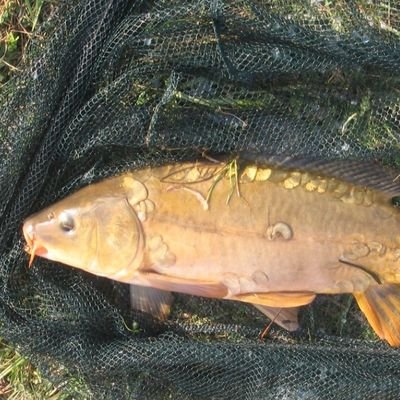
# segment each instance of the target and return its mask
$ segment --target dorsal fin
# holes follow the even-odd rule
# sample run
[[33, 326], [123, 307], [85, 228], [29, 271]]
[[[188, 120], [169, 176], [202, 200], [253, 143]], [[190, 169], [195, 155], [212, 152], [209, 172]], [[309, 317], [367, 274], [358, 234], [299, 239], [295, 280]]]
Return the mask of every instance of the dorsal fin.
[[246, 152], [240, 154], [240, 158], [245, 162], [251, 162], [262, 165], [269, 165], [290, 170], [295, 169], [302, 170], [325, 176], [339, 179], [359, 186], [363, 186], [381, 191], [391, 196], [400, 195], [400, 172], [388, 167], [382, 165], [374, 161], [346, 160], [337, 159], [331, 160], [327, 160], [315, 159], [297, 156], [271, 155]]

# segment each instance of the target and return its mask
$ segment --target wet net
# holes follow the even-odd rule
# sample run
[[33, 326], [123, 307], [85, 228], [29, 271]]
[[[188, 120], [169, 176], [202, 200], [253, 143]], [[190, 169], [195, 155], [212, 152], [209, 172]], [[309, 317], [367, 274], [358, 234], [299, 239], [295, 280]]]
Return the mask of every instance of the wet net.
[[302, 330], [291, 335], [273, 327], [264, 343], [256, 338], [267, 320], [248, 305], [178, 295], [170, 320], [163, 324], [129, 308], [128, 286], [39, 259], [29, 271], [21, 233], [23, 218], [86, 184], [140, 166], [200, 158], [202, 154], [235, 154], [245, 152], [337, 159], [373, 159], [397, 168], [400, 164], [400, 4], [392, 1], [279, 1], [165, 0], [159, 1], [85, 0], [61, 2], [58, 14], [43, 23], [30, 49], [30, 60], [23, 73], [3, 88], [0, 97], [0, 310], [1, 334], [29, 356], [52, 381], [60, 385], [73, 375], [84, 384], [88, 393], [81, 395], [72, 387], [66, 388], [73, 398], [144, 399], [399, 399], [400, 387], [400, 353], [375, 339], [353, 300], [347, 296], [320, 297], [302, 313]]

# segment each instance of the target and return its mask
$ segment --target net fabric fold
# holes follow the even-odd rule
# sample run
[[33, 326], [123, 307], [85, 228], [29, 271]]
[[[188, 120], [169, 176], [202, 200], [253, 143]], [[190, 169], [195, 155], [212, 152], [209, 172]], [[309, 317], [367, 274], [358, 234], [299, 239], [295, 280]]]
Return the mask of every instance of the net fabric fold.
[[[86, 184], [140, 166], [198, 158], [203, 154], [236, 153], [244, 151], [323, 158], [376, 160], [396, 168], [400, 166], [400, 8], [387, 1], [372, 2], [366, 1], [163, 1], [85, 0], [61, 3], [57, 17], [45, 24], [31, 47], [30, 61], [23, 72], [0, 93], [0, 289], [0, 317], [2, 334], [28, 355], [57, 383], [70, 373], [82, 376], [91, 394], [97, 398], [255, 399], [282, 398], [326, 399], [367, 398], [396, 399], [400, 387], [398, 351], [352, 338], [363, 338], [363, 322], [353, 304], [344, 329], [337, 314], [339, 329], [327, 327], [326, 318], [336, 318], [319, 310], [330, 306], [329, 300], [318, 301], [312, 318], [304, 318], [303, 330], [312, 336], [324, 331], [334, 335], [329, 341], [279, 336], [262, 345], [255, 337], [244, 333], [248, 322], [207, 324], [201, 332], [179, 316], [163, 325], [129, 309], [127, 287], [40, 259], [29, 272], [21, 232], [23, 218]], [[140, 326], [138, 331], [129, 328], [133, 320]]]

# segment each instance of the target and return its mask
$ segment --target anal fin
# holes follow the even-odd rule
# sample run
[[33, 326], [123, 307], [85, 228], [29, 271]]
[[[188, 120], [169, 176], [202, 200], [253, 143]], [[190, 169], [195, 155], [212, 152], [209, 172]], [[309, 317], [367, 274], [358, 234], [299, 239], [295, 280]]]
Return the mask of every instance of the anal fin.
[[148, 313], [154, 317], [163, 320], [167, 318], [170, 312], [170, 308], [173, 301], [173, 297], [170, 292], [150, 287], [141, 286], [137, 285], [130, 285], [130, 296], [131, 306], [133, 309]]
[[274, 322], [283, 328], [289, 331], [296, 331], [299, 327], [298, 319], [298, 315], [299, 307], [285, 308], [279, 308], [271, 307], [255, 304], [254, 303], [254, 307], [260, 311]]
[[365, 315], [368, 321], [376, 333], [380, 338], [386, 340], [391, 346], [400, 347], [400, 284], [382, 284], [382, 285], [373, 285], [363, 292], [356, 292], [354, 295], [360, 308]]

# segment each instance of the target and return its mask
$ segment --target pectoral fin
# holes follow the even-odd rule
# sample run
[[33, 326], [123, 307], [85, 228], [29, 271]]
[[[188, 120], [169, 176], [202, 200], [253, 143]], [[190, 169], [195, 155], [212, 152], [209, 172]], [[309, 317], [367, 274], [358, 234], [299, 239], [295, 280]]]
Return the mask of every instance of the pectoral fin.
[[168, 291], [183, 293], [199, 296], [215, 298], [224, 298], [227, 294], [227, 288], [221, 283], [213, 281], [184, 279], [166, 275], [150, 272], [144, 272], [137, 275], [132, 283]]
[[311, 292], [269, 292], [267, 293], [252, 293], [236, 295], [232, 299], [254, 304], [270, 307], [277, 308], [290, 308], [305, 305], [311, 303], [314, 299], [316, 295]]
[[384, 284], [372, 286], [363, 292], [356, 292], [354, 295], [360, 308], [365, 315], [368, 321], [376, 333], [381, 339], [385, 339], [391, 346], [400, 347], [400, 284]]
[[298, 319], [298, 313], [299, 309], [298, 307], [286, 308], [277, 308], [254, 304], [254, 307], [260, 311], [274, 322], [283, 328], [289, 331], [294, 331], [299, 328]]
[[148, 313], [158, 319], [163, 320], [167, 318], [170, 312], [170, 308], [173, 301], [173, 297], [171, 293], [163, 290], [157, 289], [151, 287], [147, 287], [135, 285], [130, 285], [130, 295], [131, 305], [133, 309]]

